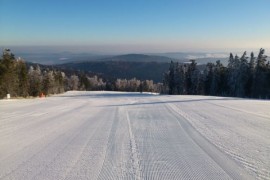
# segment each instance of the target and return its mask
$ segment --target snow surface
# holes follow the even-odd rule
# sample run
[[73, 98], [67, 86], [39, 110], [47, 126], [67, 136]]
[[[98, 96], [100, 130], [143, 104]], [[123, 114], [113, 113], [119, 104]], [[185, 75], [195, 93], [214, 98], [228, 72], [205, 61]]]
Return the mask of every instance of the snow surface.
[[0, 100], [0, 179], [136, 179], [270, 179], [270, 101], [200, 96], [164, 96], [153, 94], [106, 92], [80, 92], [72, 91], [64, 94], [42, 99], [12, 100]]

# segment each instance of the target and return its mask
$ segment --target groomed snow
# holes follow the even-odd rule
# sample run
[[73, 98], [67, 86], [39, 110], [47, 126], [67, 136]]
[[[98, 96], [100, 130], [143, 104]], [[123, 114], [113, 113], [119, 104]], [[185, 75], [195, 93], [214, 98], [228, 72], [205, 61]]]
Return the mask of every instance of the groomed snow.
[[164, 96], [153, 94], [110, 92], [80, 92], [72, 91], [64, 94], [42, 99], [0, 100], [0, 179], [89, 179], [216, 179], [270, 179], [270, 101], [232, 98], [197, 96]]

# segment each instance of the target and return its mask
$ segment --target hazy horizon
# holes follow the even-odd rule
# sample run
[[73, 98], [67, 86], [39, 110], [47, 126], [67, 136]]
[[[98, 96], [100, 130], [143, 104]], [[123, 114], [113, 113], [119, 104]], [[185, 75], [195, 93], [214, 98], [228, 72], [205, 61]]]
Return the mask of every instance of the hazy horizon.
[[[7, 49], [5, 48], [11, 49], [12, 52], [17, 53], [51, 53], [65, 53], [84, 54], [84, 53], [96, 55], [114, 55], [135, 54], [166, 54], [183, 53], [188, 54], [188, 53], [192, 54], [196, 53], [223, 54], [227, 54], [229, 57], [229, 53], [231, 53], [241, 55], [245, 50], [249, 55], [251, 52], [258, 53], [260, 48], [255, 49], [249, 48], [246, 49], [242, 48], [219, 49], [207, 50], [178, 50], [176, 49], [175, 51], [171, 50], [156, 50], [158, 51], [144, 49], [140, 50], [141, 49], [134, 50], [126, 48], [124, 48], [120, 50], [111, 48], [110, 50], [105, 49], [110, 47], [108, 46], [103, 46], [103, 50], [100, 50], [100, 46], [52, 46], [54, 45], [48, 46], [24, 46], [12, 45], [6, 46], [0, 45], [0, 49], [2, 50]], [[266, 54], [270, 54], [270, 48], [268, 48], [260, 47], [266, 50]]]
[[44, 50], [57, 47], [61, 48], [65, 51], [82, 52], [91, 52], [105, 54], [142, 53], [190, 52], [240, 52], [245, 50], [250, 51], [257, 51], [261, 48], [270, 49], [270, 24], [266, 22], [270, 17], [269, 9], [270, 5], [270, 1], [266, 0], [247, 0], [244, 2], [230, 0], [226, 1], [216, 1], [212, 0], [198, 1], [194, 0], [190, 1], [150, 1], [86, 1], [39, 1], [29, 0], [23, 1], [15, 0], [11, 1], [3, 0], [0, 3], [0, 47], [20, 47], [24, 48], [36, 46]]
[[[119, 58], [116, 56], [122, 55], [139, 54], [150, 55], [152, 58], [156, 56], [161, 56], [156, 59], [163, 58], [169, 58], [174, 61], [185, 62], [191, 59], [196, 59], [198, 63], [216, 62], [217, 60], [221, 60], [222, 63], [226, 65], [229, 58], [230, 52], [241, 57], [245, 50], [249, 58], [251, 52], [254, 52], [256, 57], [257, 56], [259, 49], [253, 50], [246, 50], [238, 49], [223, 51], [192, 51], [164, 52], [160, 51], [156, 52], [136, 52], [132, 51], [122, 52], [93, 51], [93, 48], [87, 47], [60, 46], [5, 46], [7, 47], [0, 46], [0, 50], [2, 51], [6, 48], [9, 48], [13, 54], [15, 54], [16, 58], [21, 58], [28, 62], [50, 65], [56, 64], [60, 64], [72, 62], [91, 61], [99, 61], [110, 60], [114, 57]], [[269, 55], [269, 49], [265, 49], [268, 56], [268, 60], [270, 60]], [[140, 56], [137, 56], [137, 60], [140, 61]], [[130, 55], [129, 57], [123, 57], [129, 59]], [[143, 55], [141, 58], [143, 59]]]

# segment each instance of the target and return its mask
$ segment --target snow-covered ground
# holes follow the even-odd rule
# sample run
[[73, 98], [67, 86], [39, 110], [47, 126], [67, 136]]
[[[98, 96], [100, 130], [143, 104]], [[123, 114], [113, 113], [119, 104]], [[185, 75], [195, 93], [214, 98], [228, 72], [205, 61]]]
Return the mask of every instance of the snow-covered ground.
[[0, 179], [110, 179], [246, 179], [270, 179], [270, 101], [200, 96], [163, 96], [152, 94], [100, 92], [67, 92], [67, 93], [43, 99], [11, 100], [0, 100]]

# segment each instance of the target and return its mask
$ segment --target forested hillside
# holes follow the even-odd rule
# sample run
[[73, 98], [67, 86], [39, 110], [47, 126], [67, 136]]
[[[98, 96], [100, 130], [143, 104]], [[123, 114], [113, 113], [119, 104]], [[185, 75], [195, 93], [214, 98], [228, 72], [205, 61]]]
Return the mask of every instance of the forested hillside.
[[9, 94], [13, 97], [21, 97], [38, 96], [42, 94], [46, 95], [62, 93], [69, 90], [103, 90], [126, 91], [142, 91], [159, 92], [161, 88], [161, 84], [156, 84], [151, 80], [139, 80], [133, 77], [129, 79], [123, 78], [124, 79], [116, 78], [105, 78], [101, 77], [98, 73], [86, 72], [82, 70], [59, 69], [59, 67], [42, 65], [30, 63], [27, 64], [26, 62], [19, 58], [15, 58], [15, 54], [14, 56], [8, 48], [3, 51], [3, 55], [0, 59], [0, 98], [4, 98]]
[[262, 98], [270, 98], [270, 65], [269, 60], [267, 63], [267, 57], [264, 49], [260, 49], [258, 56], [256, 58], [252, 52], [248, 58], [245, 51], [241, 57], [231, 54], [228, 62], [228, 66], [224, 66], [219, 60], [215, 63], [208, 63], [206, 67], [203, 71], [199, 69], [195, 61], [191, 61], [190, 65], [171, 62], [168, 73], [167, 71], [164, 76], [165, 93], [174, 94], [208, 95], [221, 96], [247, 97]]
[[2, 98], [9, 94], [13, 97], [20, 97], [37, 96], [41, 94], [47, 95], [61, 93], [70, 90], [102, 90], [142, 92], [143, 91], [158, 92], [166, 94], [179, 94], [225, 96], [242, 97], [265, 98], [270, 98], [270, 65], [269, 60], [267, 63], [267, 57], [264, 53], [264, 49], [260, 49], [259, 53], [256, 58], [253, 52], [248, 58], [245, 51], [241, 57], [231, 54], [228, 62], [228, 66], [224, 66], [219, 60], [215, 63], [209, 63], [205, 66], [197, 65], [196, 60], [191, 60], [191, 63], [170, 63], [113, 61], [105, 62], [88, 62], [75, 64], [67, 64], [64, 66], [51, 66], [27, 64], [22, 60], [17, 58], [11, 53], [9, 49], [5, 49], [3, 53], [2, 59], [0, 59], [0, 97]]
[[153, 62], [143, 62], [121, 61], [102, 61], [98, 62], [92, 62], [70, 63], [61, 65], [57, 65], [57, 67], [62, 69], [65, 70], [79, 70], [87, 72], [98, 73], [102, 73], [105, 77], [109, 78], [114, 77], [112, 78], [130, 79], [136, 77], [137, 79], [144, 80], [150, 79], [154, 81], [155, 82], [162, 82], [163, 74], [169, 67], [169, 63], [167, 62], [163, 63]]

